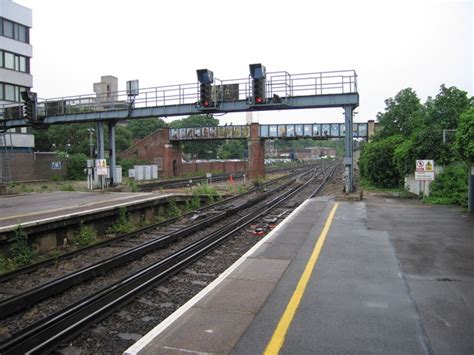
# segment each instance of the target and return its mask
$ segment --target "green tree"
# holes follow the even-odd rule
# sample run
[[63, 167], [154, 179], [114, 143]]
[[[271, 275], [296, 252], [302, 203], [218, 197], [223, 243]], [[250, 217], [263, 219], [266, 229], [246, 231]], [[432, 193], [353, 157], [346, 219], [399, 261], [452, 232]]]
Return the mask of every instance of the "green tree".
[[[52, 125], [45, 129], [32, 129], [35, 136], [35, 149], [38, 151], [54, 151], [65, 152], [69, 154], [81, 154], [90, 155], [90, 133], [88, 129], [96, 129], [95, 125], [91, 124], [63, 124], [59, 125]], [[127, 127], [120, 125], [116, 125], [116, 150], [121, 151], [126, 149], [132, 144], [132, 133]], [[109, 142], [108, 126], [104, 125], [104, 131], [105, 147], [109, 146]], [[94, 145], [96, 148], [96, 131], [92, 136]]]
[[472, 107], [460, 116], [459, 124], [456, 133], [455, 140], [456, 148], [458, 153], [463, 160], [473, 163], [474, 161], [474, 107]]
[[[214, 141], [209, 141], [184, 142], [182, 144], [184, 153], [190, 154], [192, 158], [199, 159], [213, 159], [217, 158], [217, 153], [219, 149], [223, 142], [218, 141]], [[209, 115], [193, 115], [186, 118], [178, 120], [173, 121], [169, 124], [171, 128], [198, 127], [205, 127], [216, 126], [219, 124], [219, 120], [216, 119]]]
[[383, 139], [384, 138], [400, 134], [407, 136], [411, 134], [413, 130], [421, 125], [423, 114], [423, 108], [414, 90], [410, 88], [407, 88], [400, 91], [395, 97], [385, 100], [386, 107], [384, 113], [377, 113], [377, 119], [382, 127], [377, 136]]
[[[130, 147], [133, 141], [133, 134], [127, 127], [120, 125], [116, 125], [115, 139], [116, 143], [116, 148], [117, 152], [123, 151]], [[109, 143], [108, 134], [106, 134], [106, 145], [109, 146]], [[108, 133], [108, 130], [106, 130], [106, 133]]]
[[396, 147], [404, 141], [404, 137], [401, 135], [396, 135], [384, 139], [380, 139], [363, 146], [359, 163], [361, 175], [367, 179], [373, 184], [380, 187], [393, 187], [399, 185], [402, 177], [394, 160], [394, 154]]
[[152, 118], [148, 119], [139, 119], [141, 120], [135, 119], [129, 121], [127, 127], [130, 131], [132, 135], [133, 139], [140, 139], [152, 133], [161, 128], [165, 127], [166, 125], [165, 121], [160, 118]]
[[242, 159], [244, 158], [246, 149], [245, 150], [246, 141], [238, 140], [235, 140], [231, 141], [227, 141], [222, 145], [221, 150], [219, 156], [222, 159]]
[[429, 96], [425, 104], [426, 108], [426, 124], [431, 126], [434, 125], [439, 129], [457, 129], [459, 120], [461, 114], [469, 109], [474, 103], [473, 97], [469, 98], [466, 92], [454, 87], [447, 88], [443, 83], [440, 87], [440, 93], [433, 99]]
[[88, 158], [86, 154], [80, 153], [76, 153], [78, 154], [73, 154], [68, 157], [67, 162], [67, 178], [70, 180], [81, 180], [85, 178], [85, 174], [84, 170], [86, 167], [86, 162]]
[[33, 129], [33, 133], [35, 136], [35, 149], [39, 151], [60, 151], [72, 154], [82, 153], [85, 154], [89, 154], [89, 133], [86, 129], [94, 127], [90, 124], [62, 124], [60, 125], [52, 125], [46, 129]]

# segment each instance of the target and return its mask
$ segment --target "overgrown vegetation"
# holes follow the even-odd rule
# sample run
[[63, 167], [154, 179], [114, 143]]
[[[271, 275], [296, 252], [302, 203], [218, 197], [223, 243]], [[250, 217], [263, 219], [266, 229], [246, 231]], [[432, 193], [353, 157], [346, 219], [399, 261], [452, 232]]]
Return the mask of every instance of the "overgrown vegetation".
[[200, 185], [195, 188], [194, 187], [193, 194], [195, 196], [200, 196], [204, 195], [206, 196], [208, 200], [208, 204], [214, 203], [217, 197], [218, 198], [219, 197], [219, 193], [215, 187], [210, 186], [207, 184], [202, 184], [204, 185]]
[[167, 214], [168, 217], [171, 218], [177, 217], [181, 216], [182, 213], [175, 200], [176, 199], [170, 199], [168, 203]]
[[74, 242], [78, 245], [82, 247], [90, 245], [96, 242], [97, 238], [96, 232], [95, 231], [92, 227], [84, 225], [82, 221], [81, 221], [79, 230], [76, 234], [74, 240]]
[[[413, 89], [409, 88], [400, 91], [394, 98], [390, 98], [385, 101], [386, 107], [384, 113], [378, 113], [377, 118], [381, 128], [376, 134], [371, 142], [363, 146], [359, 163], [362, 178], [371, 184], [380, 187], [398, 187], [403, 188], [403, 180], [405, 176], [414, 172], [416, 159], [433, 159], [437, 166], [447, 166], [442, 174], [437, 174], [435, 182], [431, 186], [432, 195], [425, 201], [459, 204], [465, 207], [465, 201], [467, 197], [467, 164], [474, 163], [474, 97], [468, 97], [467, 93], [454, 87], [448, 87], [441, 85], [439, 93], [435, 98], [429, 97], [423, 105]], [[454, 139], [443, 139], [449, 136], [449, 132], [455, 132]]]
[[467, 207], [468, 201], [468, 187], [466, 183], [466, 179], [468, 172], [468, 167], [466, 163], [453, 163], [445, 168], [440, 174], [438, 174], [434, 182], [430, 185], [431, 191], [429, 196], [424, 197], [424, 201], [435, 204], [455, 204], [463, 207]]
[[15, 268], [27, 265], [33, 262], [36, 256], [36, 253], [33, 247], [28, 244], [28, 236], [19, 224], [15, 230], [13, 243], [10, 249], [10, 259], [9, 263]]
[[194, 193], [191, 199], [186, 201], [186, 204], [185, 209], [188, 211], [192, 211], [200, 208], [201, 204], [200, 197], [198, 194]]
[[139, 192], [140, 190], [137, 181], [134, 179], [129, 179], [127, 184], [130, 188], [131, 192]]
[[85, 174], [84, 170], [86, 166], [87, 156], [81, 152], [77, 154], [73, 154], [68, 157], [67, 162], [67, 179], [72, 180], [81, 180], [85, 179]]
[[127, 233], [133, 230], [134, 226], [127, 211], [126, 207], [123, 206], [118, 208], [118, 218], [116, 223], [110, 227], [108, 228], [107, 233], [111, 233], [120, 234]]

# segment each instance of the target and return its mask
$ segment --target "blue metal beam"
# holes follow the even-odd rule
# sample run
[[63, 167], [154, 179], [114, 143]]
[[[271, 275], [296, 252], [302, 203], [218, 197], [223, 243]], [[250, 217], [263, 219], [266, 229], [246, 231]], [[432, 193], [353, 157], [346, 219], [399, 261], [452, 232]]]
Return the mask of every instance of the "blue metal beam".
[[[251, 105], [245, 100], [219, 102], [216, 108], [208, 109], [201, 109], [193, 104], [188, 104], [148, 107], [141, 107], [135, 108], [129, 112], [128, 110], [99, 111], [50, 116], [46, 116], [43, 121], [44, 125], [71, 123], [82, 123], [104, 121], [112, 121], [130, 119], [137, 119], [155, 117], [185, 116], [206, 113], [232, 113], [252, 111], [263, 111], [282, 110], [342, 107], [349, 105], [356, 107], [359, 105], [359, 97], [358, 93], [348, 93], [346, 94], [338, 94], [295, 96], [285, 98], [282, 103], [276, 104]], [[18, 127], [31, 126], [31, 123], [23, 119], [0, 120], [0, 129], [6, 129]]]

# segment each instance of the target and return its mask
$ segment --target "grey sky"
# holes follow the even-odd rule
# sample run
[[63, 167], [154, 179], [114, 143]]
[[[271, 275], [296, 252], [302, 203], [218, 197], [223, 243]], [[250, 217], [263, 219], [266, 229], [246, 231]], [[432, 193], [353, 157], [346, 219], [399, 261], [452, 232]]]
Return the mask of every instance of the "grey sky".
[[[359, 1], [299, 0], [285, 1], [275, 0], [203, 1], [101, 0], [14, 0], [33, 9], [33, 28], [31, 34], [33, 49], [32, 72], [34, 76], [34, 90], [43, 98], [92, 93], [92, 83], [100, 81], [100, 75], [116, 75], [119, 79], [119, 89], [125, 89], [125, 80], [140, 79], [140, 87], [147, 87], [196, 82], [195, 70], [208, 67], [220, 79], [244, 78], [248, 76], [248, 63], [262, 62], [269, 71], [286, 71], [292, 74], [334, 70], [353, 69], [357, 70], [360, 101], [358, 122], [374, 119], [377, 112], [385, 108], [384, 100], [406, 87], [414, 87], [423, 103], [429, 95], [435, 97], [441, 84], [453, 85], [473, 95], [474, 75], [474, 5], [473, 1]], [[343, 121], [342, 109], [327, 110], [308, 110], [300, 112], [260, 113], [259, 121], [304, 122]], [[245, 123], [245, 114], [221, 116], [221, 122]]]

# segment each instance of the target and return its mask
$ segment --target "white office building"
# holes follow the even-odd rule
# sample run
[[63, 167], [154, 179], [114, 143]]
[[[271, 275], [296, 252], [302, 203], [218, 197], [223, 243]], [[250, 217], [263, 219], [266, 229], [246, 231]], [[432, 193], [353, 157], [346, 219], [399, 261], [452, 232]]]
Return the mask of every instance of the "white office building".
[[[0, 105], [3, 109], [1, 118], [16, 118], [8, 115], [17, 116], [17, 111], [11, 111], [10, 108], [22, 102], [21, 92], [26, 91], [31, 89], [33, 85], [33, 79], [30, 69], [30, 60], [32, 57], [32, 47], [30, 43], [30, 30], [32, 26], [32, 10], [16, 3], [11, 0], [0, 0]], [[12, 147], [14, 151], [30, 151], [34, 146], [34, 138], [30, 131], [26, 128], [12, 129], [11, 131], [4, 135], [5, 145]]]

